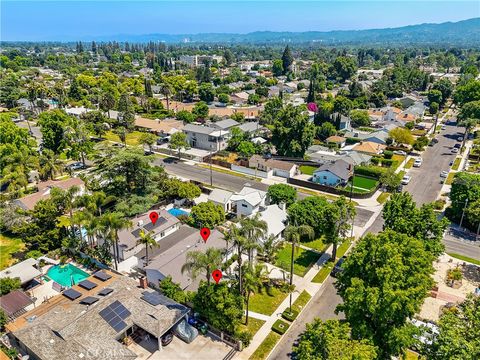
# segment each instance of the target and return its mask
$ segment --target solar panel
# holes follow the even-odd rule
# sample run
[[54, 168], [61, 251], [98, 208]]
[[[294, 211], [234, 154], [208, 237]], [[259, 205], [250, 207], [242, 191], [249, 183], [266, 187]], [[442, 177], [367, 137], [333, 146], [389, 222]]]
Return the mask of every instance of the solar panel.
[[127, 326], [124, 321], [127, 317], [131, 315], [130, 311], [122, 304], [117, 300], [99, 312], [99, 315], [113, 328], [118, 332], [125, 328]]
[[80, 286], [88, 290], [90, 290], [98, 286], [97, 285], [97, 284], [92, 282], [88, 280], [84, 280], [78, 284]]
[[109, 288], [105, 288], [101, 290], [98, 294], [98, 295], [105, 296], [111, 293], [112, 291], [113, 293], [113, 289]]
[[74, 300], [82, 296], [83, 295], [79, 292], [71, 288], [63, 292], [63, 295], [71, 300]]
[[146, 291], [142, 293], [144, 295], [140, 298], [143, 300], [154, 306], [160, 305], [164, 305], [177, 304], [166, 297], [155, 291], [149, 292]]
[[155, 223], [154, 225], [152, 222], [150, 222], [145, 225], [144, 224], [144, 228], [147, 232], [162, 225], [167, 222], [167, 219], [163, 217], [159, 217]]
[[86, 297], [80, 301], [80, 303], [88, 305], [90, 305], [98, 301], [99, 299], [95, 297], [87, 296], [89, 297]]
[[108, 274], [103, 271], [98, 271], [92, 275], [94, 276], [94, 277], [103, 281], [109, 280], [112, 276]]
[[119, 332], [124, 329], [127, 325], [125, 322], [122, 321], [114, 325], [112, 325], [112, 327], [115, 331]]

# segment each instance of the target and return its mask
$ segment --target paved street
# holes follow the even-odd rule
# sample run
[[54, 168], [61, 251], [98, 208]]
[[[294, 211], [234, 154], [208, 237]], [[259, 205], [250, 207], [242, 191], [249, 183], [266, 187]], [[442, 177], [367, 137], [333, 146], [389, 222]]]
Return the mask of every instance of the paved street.
[[322, 290], [316, 293], [305, 309], [299, 316], [287, 333], [269, 357], [270, 360], [279, 360], [290, 359], [293, 345], [300, 335], [305, 329], [305, 324], [312, 322], [315, 318], [319, 318], [323, 320], [338, 318], [343, 318], [342, 314], [336, 315], [334, 311], [337, 305], [341, 302], [341, 298], [337, 294], [334, 285], [335, 278], [329, 276], [324, 282]]

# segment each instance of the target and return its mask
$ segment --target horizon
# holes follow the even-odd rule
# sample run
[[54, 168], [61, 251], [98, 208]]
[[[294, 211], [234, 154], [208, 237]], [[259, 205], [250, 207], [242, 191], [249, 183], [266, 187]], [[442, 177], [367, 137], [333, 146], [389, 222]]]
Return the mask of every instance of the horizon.
[[[278, 2], [266, 1], [142, 1], [138, 2], [117, 0], [103, 1], [1, 1], [1, 41], [85, 41], [111, 37], [151, 35], [244, 34], [255, 32], [290, 32], [294, 33], [314, 31], [322, 32], [383, 29], [425, 24], [434, 24], [467, 20], [480, 16], [479, 4], [475, 1], [338, 1], [282, 1]], [[247, 14], [248, 20], [238, 16], [239, 10]], [[75, 19], [70, 15], [75, 13]]]

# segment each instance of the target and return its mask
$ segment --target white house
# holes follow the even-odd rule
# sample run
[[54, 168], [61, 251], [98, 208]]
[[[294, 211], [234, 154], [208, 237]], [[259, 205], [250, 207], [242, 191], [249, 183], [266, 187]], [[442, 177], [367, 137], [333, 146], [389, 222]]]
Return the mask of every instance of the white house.
[[260, 209], [259, 214], [261, 220], [265, 221], [267, 224], [267, 237], [272, 236], [277, 240], [281, 239], [283, 235], [283, 232], [286, 226], [287, 214], [285, 204], [272, 204]]
[[216, 188], [212, 190], [212, 191], [209, 195], [207, 201], [211, 201], [215, 204], [221, 206], [225, 212], [226, 213], [230, 212], [232, 209], [232, 198], [233, 194], [232, 192], [221, 189]]
[[266, 201], [267, 193], [263, 191], [252, 188], [246, 185], [240, 192], [232, 196], [231, 198], [236, 208], [236, 213], [238, 217], [243, 216], [248, 216], [254, 213], [258, 212], [260, 206], [264, 206]]
[[204, 126], [192, 124], [187, 124], [182, 130], [187, 136], [187, 140], [189, 144], [192, 148], [196, 148], [205, 150], [209, 150], [215, 152], [222, 150], [226, 148], [229, 134], [227, 130], [218, 129], [213, 127]]
[[343, 160], [338, 160], [331, 163], [324, 164], [314, 171], [312, 181], [321, 185], [334, 186], [341, 184], [346, 183], [352, 174], [353, 166], [347, 162]]
[[297, 165], [293, 163], [272, 159], [266, 159], [259, 155], [253, 155], [249, 160], [249, 167], [271, 175], [276, 176], [287, 178], [293, 177], [297, 171]]

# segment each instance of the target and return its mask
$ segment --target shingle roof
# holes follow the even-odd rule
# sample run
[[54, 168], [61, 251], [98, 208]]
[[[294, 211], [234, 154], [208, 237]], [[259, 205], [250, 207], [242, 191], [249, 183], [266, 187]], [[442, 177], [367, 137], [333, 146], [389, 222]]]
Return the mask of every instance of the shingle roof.
[[332, 163], [328, 163], [324, 164], [317, 169], [314, 173], [320, 172], [323, 171], [328, 171], [332, 173], [338, 177], [344, 180], [348, 180], [350, 176], [352, 171], [351, 168], [352, 167], [349, 163], [345, 161], [340, 159]]
[[188, 132], [199, 133], [208, 135], [214, 132], [218, 131], [218, 129], [211, 127], [198, 125], [192, 124], [187, 124], [183, 129], [184, 132]]
[[226, 130], [232, 127], [239, 125], [240, 124], [236, 121], [232, 119], [226, 119], [224, 120], [223, 120], [213, 123], [212, 126], [217, 128]]
[[382, 144], [380, 144], [368, 141], [365, 141], [358, 144], [353, 147], [353, 150], [360, 152], [368, 153], [373, 154], [377, 154], [381, 152], [382, 150], [386, 148], [386, 146]]
[[217, 188], [212, 190], [208, 197], [208, 200], [218, 203], [225, 204], [229, 201], [233, 194], [232, 192]]

